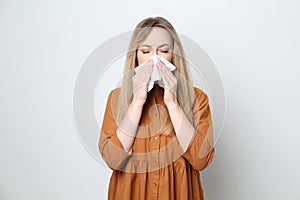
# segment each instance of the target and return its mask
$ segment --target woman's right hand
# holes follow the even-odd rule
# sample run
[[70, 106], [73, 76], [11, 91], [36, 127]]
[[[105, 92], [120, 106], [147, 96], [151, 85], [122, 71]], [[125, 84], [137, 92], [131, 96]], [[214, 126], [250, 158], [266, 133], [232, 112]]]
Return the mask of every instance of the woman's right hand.
[[153, 60], [151, 59], [144, 64], [136, 73], [132, 78], [133, 92], [133, 103], [138, 105], [140, 106], [144, 105], [145, 102], [147, 98], [148, 90], [148, 85], [153, 69]]

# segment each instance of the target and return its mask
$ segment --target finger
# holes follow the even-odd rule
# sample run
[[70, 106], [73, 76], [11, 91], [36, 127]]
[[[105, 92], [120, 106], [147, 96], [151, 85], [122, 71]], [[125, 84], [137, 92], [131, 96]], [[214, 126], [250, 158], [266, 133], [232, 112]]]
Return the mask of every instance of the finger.
[[144, 73], [140, 73], [135, 75], [135, 77], [133, 77], [134, 84], [137, 86], [135, 87], [139, 86], [143, 86], [147, 85], [151, 76], [153, 68], [151, 69], [152, 68], [148, 68]]
[[144, 65], [134, 74], [145, 74], [143, 73], [148, 72], [146, 71], [150, 69], [153, 68], [148, 65]]
[[157, 62], [158, 66], [159, 72], [160, 73], [162, 78], [164, 82], [169, 85], [171, 82], [171, 80], [169, 76], [170, 76], [170, 71], [169, 73], [168, 69], [166, 69], [165, 65], [160, 61]]
[[169, 90], [176, 95], [177, 85], [177, 79], [170, 70], [161, 63], [163, 62], [158, 62], [158, 63], [160, 70], [159, 70], [165, 85], [168, 90]]
[[153, 60], [151, 60], [153, 59], [149, 60], [140, 68], [144, 70], [147, 68], [153, 68]]
[[145, 71], [149, 68], [153, 68], [153, 62], [154, 61], [150, 60], [148, 61], [144, 64], [140, 66], [135, 67], [140, 69], [136, 70], [134, 70], [136, 75], [137, 74], [145, 73]]
[[166, 78], [170, 81], [168, 82], [173, 83], [177, 81], [177, 79], [173, 73], [171, 73], [173, 72], [169, 70], [164, 63], [160, 60], [160, 62], [158, 62], [158, 65], [160, 65], [159, 68], [163, 71], [166, 76]]
[[145, 70], [141, 77], [142, 80], [140, 81], [144, 82], [148, 82], [150, 80], [148, 80], [151, 76], [153, 69], [152, 67], [148, 67], [147, 70]]
[[149, 69], [151, 68], [147, 69], [144, 73], [140, 73], [135, 76], [134, 79], [135, 83], [139, 85], [144, 85], [148, 83], [151, 75], [151, 71], [154, 69]]
[[165, 89], [169, 91], [171, 91], [171, 88], [170, 83], [166, 77], [166, 75], [162, 72], [160, 70], [160, 72], [164, 86]]

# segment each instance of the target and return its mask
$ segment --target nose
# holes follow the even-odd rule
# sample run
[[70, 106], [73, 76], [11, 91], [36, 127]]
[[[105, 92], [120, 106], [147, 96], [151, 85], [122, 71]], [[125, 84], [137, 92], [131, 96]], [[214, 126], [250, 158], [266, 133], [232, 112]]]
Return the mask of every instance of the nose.
[[152, 49], [154, 50], [151, 52], [151, 56], [153, 56], [153, 54], [159, 55], [158, 54], [158, 49], [154, 47]]
[[146, 58], [148, 59], [152, 57], [154, 54], [158, 55], [158, 53], [156, 49], [154, 49], [148, 53]]

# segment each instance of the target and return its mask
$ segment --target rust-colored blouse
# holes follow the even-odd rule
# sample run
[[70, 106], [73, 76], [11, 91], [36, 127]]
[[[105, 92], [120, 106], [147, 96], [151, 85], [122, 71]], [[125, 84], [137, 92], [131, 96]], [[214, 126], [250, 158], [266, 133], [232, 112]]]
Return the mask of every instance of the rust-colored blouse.
[[204, 198], [199, 172], [208, 166], [213, 159], [215, 151], [213, 147], [212, 127], [211, 114], [208, 102], [208, 97], [203, 91], [198, 88], [194, 87], [196, 99], [193, 109], [194, 125], [196, 132], [187, 150], [184, 152], [180, 146], [176, 136], [163, 136], [159, 131], [166, 119], [167, 113], [167, 108], [163, 100], [164, 89], [160, 87], [157, 93], [153, 88], [148, 94], [147, 100], [144, 105], [136, 137], [129, 151], [125, 152], [121, 143], [116, 133], [118, 126], [115, 120], [116, 107], [120, 88], [117, 88], [111, 91], [108, 97], [98, 147], [103, 159], [109, 167], [113, 171], [110, 179], [108, 195], [108, 200], [153, 200], [157, 199], [162, 200], [203, 200]]

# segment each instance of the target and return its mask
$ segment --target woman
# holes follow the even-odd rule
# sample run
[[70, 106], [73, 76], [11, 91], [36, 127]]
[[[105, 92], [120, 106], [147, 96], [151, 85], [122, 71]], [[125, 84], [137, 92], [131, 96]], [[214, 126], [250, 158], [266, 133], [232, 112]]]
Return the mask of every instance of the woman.
[[[212, 123], [208, 97], [201, 89], [192, 86], [192, 79], [184, 55], [183, 47], [173, 26], [165, 19], [161, 17], [143, 19], [136, 27], [130, 42], [125, 64], [122, 86], [111, 91], [108, 98], [98, 145], [100, 153], [107, 164], [113, 171], [110, 181], [108, 195], [108, 200], [114, 200], [171, 199], [187, 200], [192, 199], [203, 200], [204, 196], [201, 184], [199, 171], [205, 169], [211, 162], [214, 156]], [[156, 80], [148, 92], [149, 81], [155, 68], [157, 69], [163, 83], [162, 87]], [[167, 62], [171, 63], [177, 68], [172, 72], [166, 66]], [[164, 61], [160, 59], [155, 63], [151, 57], [155, 54], [162, 57]], [[141, 66], [140, 70], [134, 71], [136, 66]]]

